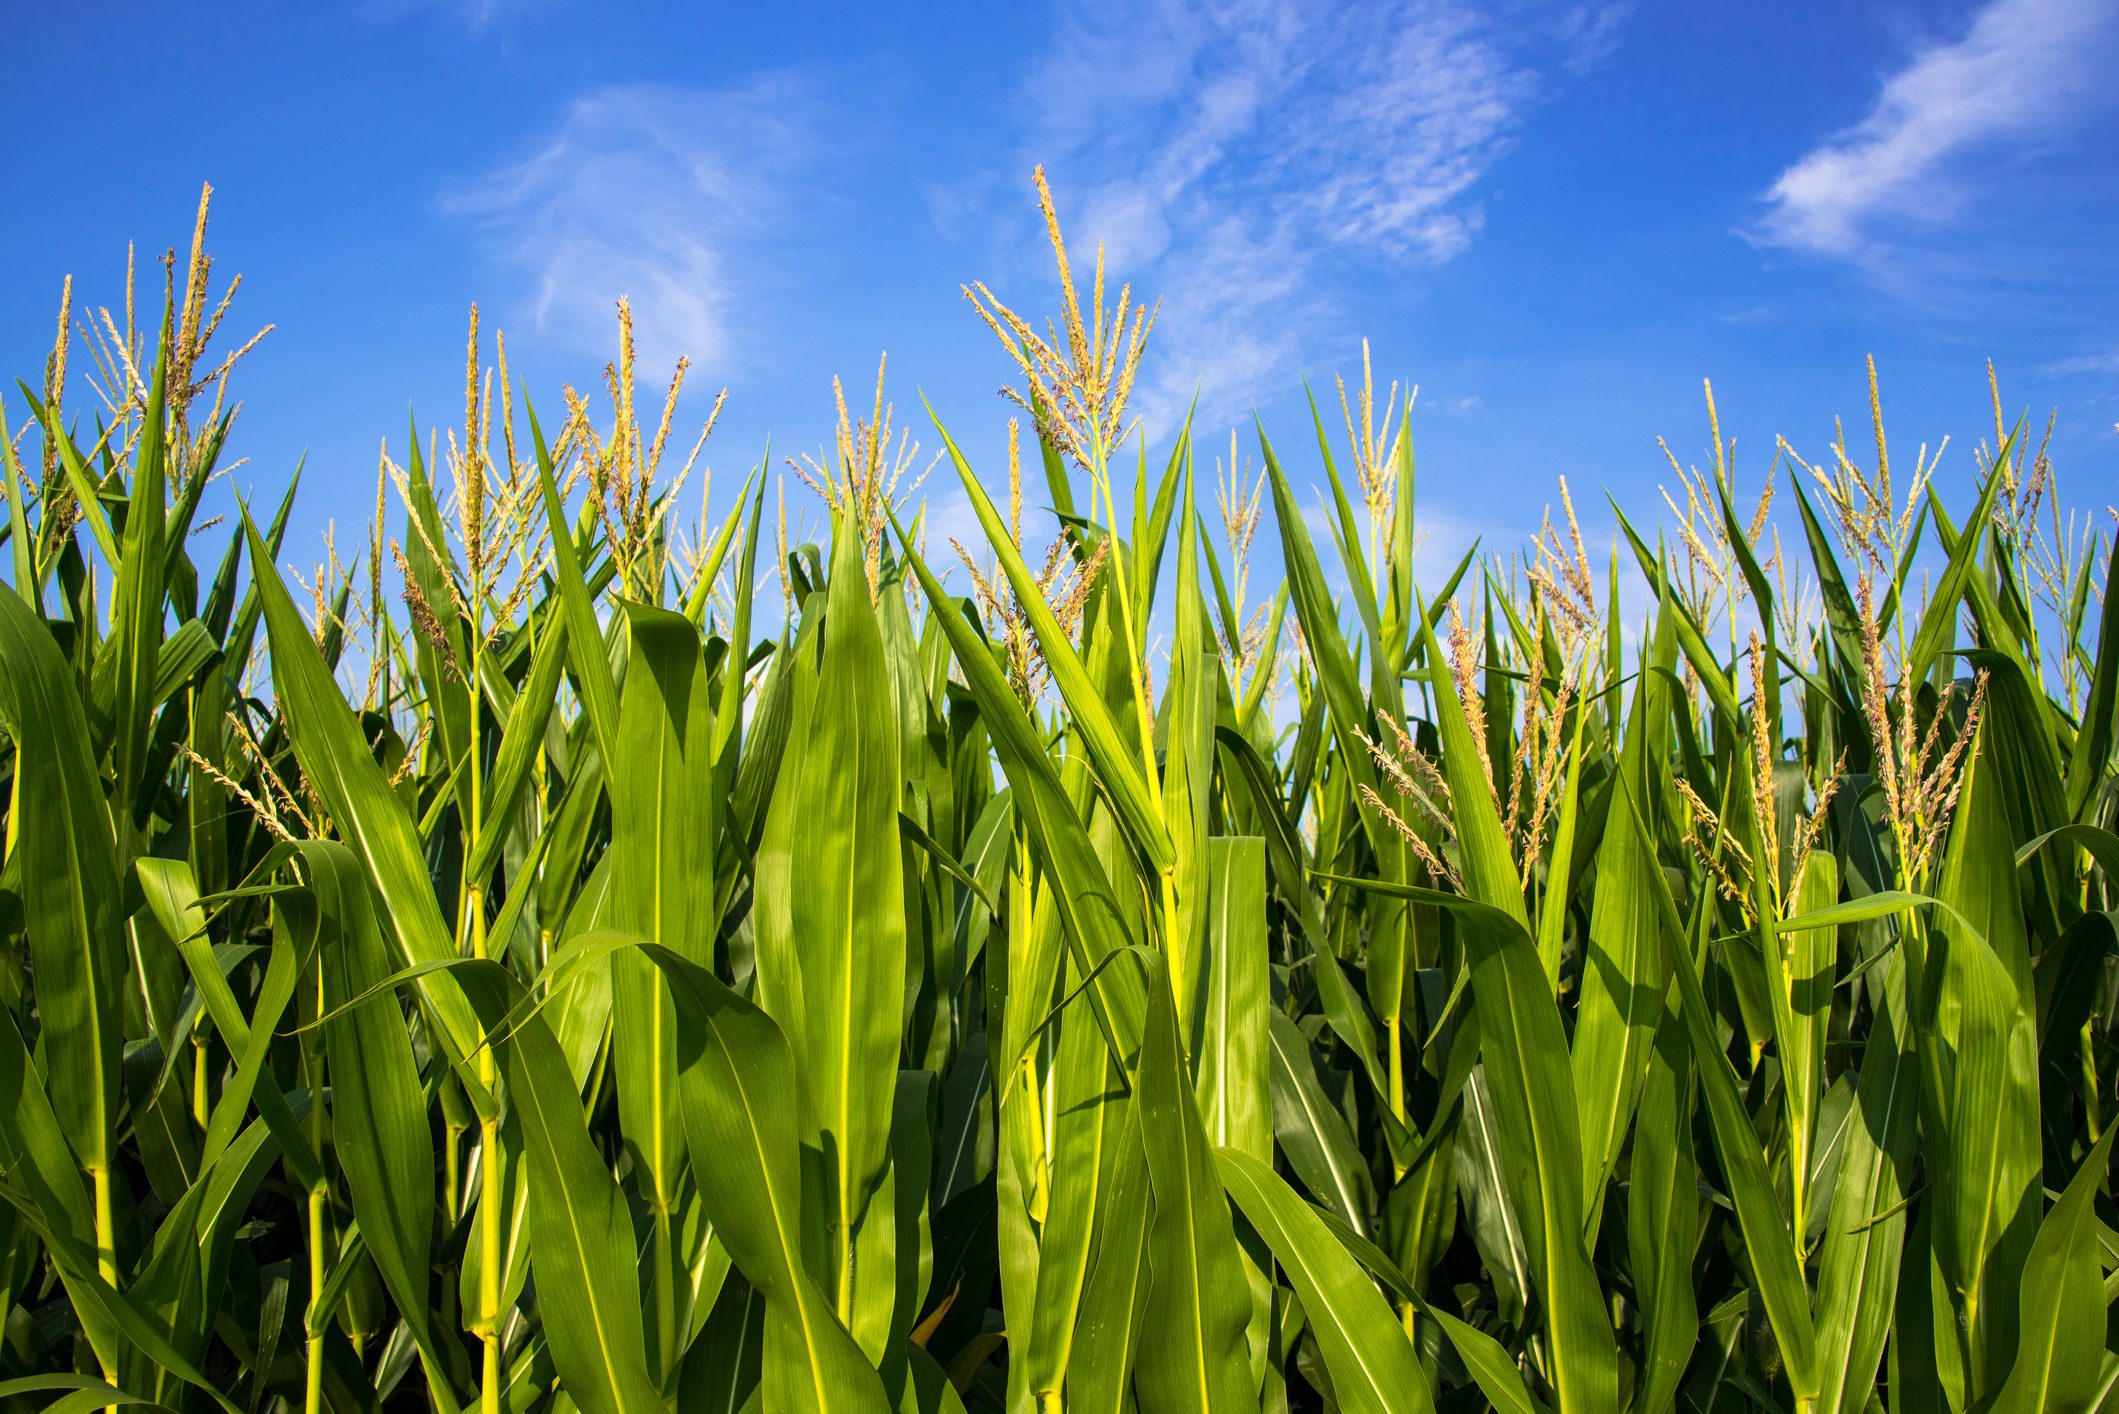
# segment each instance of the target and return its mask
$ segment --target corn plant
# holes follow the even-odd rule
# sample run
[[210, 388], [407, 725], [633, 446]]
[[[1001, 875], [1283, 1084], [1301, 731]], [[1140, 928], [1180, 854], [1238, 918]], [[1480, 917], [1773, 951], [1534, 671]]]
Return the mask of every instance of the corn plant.
[[[939, 422], [937, 477], [967, 498], [982, 540], [930, 558], [910, 443], [883, 390], [800, 475], [821, 497], [822, 533], [802, 543], [758, 466], [721, 522], [683, 523], [705, 426], [680, 470], [679, 391], [640, 401], [628, 310], [605, 382], [542, 423], [472, 314], [461, 425], [384, 453], [366, 543], [300, 574], [284, 563], [293, 494], [208, 519], [236, 417], [201, 209], [157, 327], [65, 307], [45, 376], [8, 403], [0, 680], [6, 855], [0, 878], [0, 1405], [74, 1410], [803, 1411], [2021, 1411], [2112, 1408], [2119, 1246], [2111, 1188], [2119, 646], [2111, 531], [2062, 515], [2051, 458], [2003, 420], [1954, 512], [1928, 455], [1894, 466], [1871, 371], [1874, 453], [1839, 440], [1814, 464], [1786, 447], [1747, 497], [1713, 412], [1708, 464], [1673, 463], [1665, 518], [1614, 505], [1614, 554], [1593, 559], [1568, 494], [1520, 554], [1422, 555], [1409, 408], [1362, 369], [1298, 455], [1233, 436], [1211, 495], [1189, 424], [1152, 456], [1128, 408], [1156, 310], [1075, 276], [1040, 174], [1063, 300], [1042, 327], [980, 285], [966, 291], [1015, 372], [1005, 468], [978, 469]], [[1282, 563], [1254, 590], [1253, 539], [1270, 512]]]

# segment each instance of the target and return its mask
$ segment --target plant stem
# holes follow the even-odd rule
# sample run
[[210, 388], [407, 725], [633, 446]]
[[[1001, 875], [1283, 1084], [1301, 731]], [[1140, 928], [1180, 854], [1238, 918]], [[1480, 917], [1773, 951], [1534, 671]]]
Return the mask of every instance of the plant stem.
[[325, 1192], [321, 1184], [310, 1191], [307, 1204], [310, 1292], [310, 1300], [305, 1322], [308, 1334], [306, 1353], [305, 1414], [320, 1414], [324, 1357], [325, 1314], [320, 1308], [320, 1300], [326, 1278], [323, 1253], [325, 1236], [324, 1229]]
[[[501, 1310], [502, 1219], [505, 1202], [504, 1168], [497, 1099], [480, 1118], [480, 1260], [479, 1307], [472, 1322], [483, 1343], [480, 1414], [500, 1414], [502, 1349]], [[484, 632], [482, 623], [483, 585], [474, 578], [470, 597], [472, 609], [466, 679], [468, 703], [467, 741], [468, 813], [466, 840], [476, 841], [482, 825], [481, 663]], [[471, 956], [484, 961], [489, 955], [483, 880], [474, 879], [467, 882], [464, 922], [469, 935]], [[478, 1052], [478, 1079], [490, 1097], [498, 1091], [497, 1063], [490, 1037]]]
[[[115, 1288], [119, 1285], [115, 1251], [115, 1238], [110, 1169], [107, 1163], [88, 1168], [92, 1184], [98, 1272], [104, 1282]], [[115, 1383], [116, 1372], [100, 1350], [98, 1356], [105, 1381]]]
[[192, 1111], [195, 1122], [203, 1134], [208, 1125], [210, 1112], [208, 1086], [208, 1039], [204, 1028], [198, 1028], [193, 1031]]
[[[325, 1259], [325, 1209], [328, 1196], [328, 1182], [323, 1165], [326, 1123], [322, 1060], [314, 1032], [303, 1032], [302, 1056], [311, 1098], [308, 1119], [311, 1147], [318, 1160], [317, 1178], [307, 1194], [307, 1238], [309, 1265], [309, 1299], [305, 1316], [306, 1345], [305, 1414], [320, 1414], [326, 1316], [321, 1301], [327, 1278]], [[318, 1017], [329, 1011], [323, 988], [322, 958], [314, 960], [317, 969], [315, 1000]]]
[[[482, 1414], [500, 1414], [500, 1377], [501, 1355], [500, 1304], [501, 1223], [504, 1201], [503, 1167], [498, 1114], [491, 1111], [480, 1120], [480, 1256], [479, 1309], [474, 1315], [474, 1326], [484, 1344], [480, 1404]], [[482, 892], [475, 883], [469, 891], [474, 957], [487, 957]], [[497, 1067], [491, 1044], [481, 1046], [478, 1063], [479, 1080], [490, 1096], [498, 1087]]]
[[676, 1272], [670, 1211], [667, 1202], [658, 1197], [653, 1210], [653, 1240], [655, 1247], [655, 1330], [656, 1342], [653, 1358], [660, 1368], [655, 1372], [665, 1377], [674, 1370], [677, 1338], [675, 1296]]

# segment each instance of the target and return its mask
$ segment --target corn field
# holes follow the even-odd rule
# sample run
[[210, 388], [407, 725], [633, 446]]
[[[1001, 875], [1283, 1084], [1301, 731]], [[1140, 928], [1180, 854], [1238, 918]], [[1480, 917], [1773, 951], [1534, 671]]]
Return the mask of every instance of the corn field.
[[[1063, 295], [1051, 325], [969, 288], [1012, 381], [1007, 463], [975, 468], [938, 422], [931, 480], [883, 395], [797, 473], [822, 503], [814, 544], [788, 532], [785, 476], [759, 465], [725, 520], [696, 523], [676, 381], [639, 391], [628, 314], [604, 385], [534, 405], [473, 313], [460, 426], [387, 448], [365, 540], [315, 557], [285, 541], [295, 488], [250, 506], [226, 482], [238, 357], [199, 228], [156, 300], [61, 319], [47, 368], [6, 400], [0, 687], [6, 854], [0, 881], [0, 1408], [268, 1411], [1527, 1411], [2026, 1411], [2119, 1408], [2119, 1210], [2112, 1198], [2119, 656], [2111, 527], [2067, 516], [2037, 431], [2003, 417], [1950, 505], [1932, 457], [1889, 445], [1871, 371], [1873, 434], [1739, 478], [1717, 424], [1701, 467], [1672, 458], [1665, 506], [1614, 508], [1614, 543], [1587, 547], [1566, 492], [1536, 537], [1431, 564], [1415, 507], [1411, 408], [1368, 376], [1313, 398], [1314, 429], [1146, 443], [1127, 409], [1156, 310], [1074, 275], [1040, 179]], [[930, 545], [922, 507], [946, 487], [977, 515], [975, 544]], [[1268, 516], [1281, 563], [1251, 563]]]

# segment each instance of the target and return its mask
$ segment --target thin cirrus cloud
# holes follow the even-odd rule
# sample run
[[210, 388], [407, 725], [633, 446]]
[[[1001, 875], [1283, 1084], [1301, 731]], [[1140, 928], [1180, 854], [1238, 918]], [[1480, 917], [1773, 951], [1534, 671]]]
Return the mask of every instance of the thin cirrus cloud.
[[562, 8], [571, 0], [361, 0], [355, 12], [372, 21], [391, 22], [418, 15], [434, 15], [456, 22], [468, 35], [481, 36], [507, 21]]
[[1864, 263], [1887, 252], [1894, 239], [1947, 223], [1977, 190], [1977, 169], [1995, 153], [2047, 139], [2067, 129], [2099, 101], [2119, 44], [2119, 10], [2107, 0], [1989, 0], [1960, 39], [1923, 48], [1886, 78], [1867, 115], [1785, 168], [1765, 195], [1767, 209], [1753, 234], [1759, 242]]
[[607, 87], [573, 99], [550, 135], [531, 153], [444, 193], [442, 207], [471, 225], [497, 261], [520, 277], [520, 297], [539, 332], [561, 346], [601, 351], [611, 346], [615, 301], [630, 298], [641, 357], [657, 364], [685, 355], [711, 375], [726, 364], [733, 299], [742, 282], [734, 268], [780, 210], [787, 174], [799, 170], [812, 150], [810, 104], [798, 84], [776, 76], [736, 90], [713, 92], [654, 86]]
[[1076, 97], [1045, 105], [1030, 122], [1025, 149], [1049, 168], [1067, 227], [1105, 245], [1112, 269], [1162, 302], [1155, 361], [1144, 382], [1141, 409], [1153, 424], [1181, 415], [1197, 384], [1204, 415], [1232, 414], [1310, 357], [1336, 357], [1346, 315], [1330, 292], [1345, 271], [1420, 272], [1463, 252], [1482, 228], [1486, 185], [1529, 114], [1611, 50], [1628, 7], [1616, 4], [1479, 7], [1443, 0], [1323, 10], [1282, 0], [1213, 5], [1166, 0], [1150, 6], [1100, 3], [1073, 9], [1059, 21], [1046, 71], [1030, 90]]
[[2041, 375], [2055, 377], [2089, 374], [2094, 375], [2119, 374], [2119, 350], [2072, 357], [2051, 362], [2036, 370]]

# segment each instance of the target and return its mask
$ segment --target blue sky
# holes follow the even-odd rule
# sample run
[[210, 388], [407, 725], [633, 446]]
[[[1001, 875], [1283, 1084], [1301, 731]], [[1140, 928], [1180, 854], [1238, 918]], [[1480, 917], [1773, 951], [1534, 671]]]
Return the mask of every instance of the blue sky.
[[[1012, 371], [958, 291], [977, 278], [1029, 312], [1055, 307], [1028, 176], [1043, 161], [1079, 259], [1101, 237], [1116, 275], [1163, 304], [1137, 404], [1156, 439], [1197, 389], [1209, 447], [1256, 410], [1303, 480], [1315, 475], [1300, 380], [1326, 390], [1372, 340], [1380, 380], [1415, 382], [1422, 511], [1435, 545], [1522, 546], [1563, 474], [1595, 523], [1603, 488], [1646, 517], [1668, 473], [1656, 437], [1690, 460], [1708, 455], [1699, 380], [1711, 377], [1742, 468], [1762, 469], [1779, 434], [1808, 456], [1824, 453], [1835, 415], [1864, 416], [1863, 355], [1877, 355], [1895, 448], [1953, 438], [1943, 473], [1961, 486], [1989, 429], [1984, 360], [1997, 362], [2010, 412], [2060, 413], [2055, 456], [2073, 499], [2102, 506], [2119, 480], [2119, 105], [2106, 78], [2119, 58], [2119, 7], [2106, 0], [1739, 6], [1538, 3], [961, 5], [595, 6], [550, 0], [392, 0], [360, 6], [10, 7], [11, 72], [0, 98], [12, 174], [0, 242], [0, 347], [8, 373], [36, 381], [63, 275], [75, 275], [77, 308], [117, 301], [127, 240], [146, 253], [185, 241], [200, 182], [213, 182], [217, 269], [247, 276], [233, 321], [278, 326], [240, 374], [239, 483], [272, 492], [307, 451], [301, 533], [365, 518], [381, 439], [402, 455], [408, 407], [445, 426], [460, 406], [464, 310], [475, 298], [545, 408], [564, 380], [588, 388], [614, 347], [611, 301], [630, 294], [654, 365], [690, 354], [693, 420], [726, 385], [730, 407], [707, 450], [718, 509], [771, 439], [776, 457], [820, 448], [831, 433], [833, 374], [863, 388], [885, 349], [901, 424], [924, 392], [977, 456], [992, 457], [1007, 411], [993, 394]], [[945, 471], [928, 484], [944, 525], [964, 520]]]

